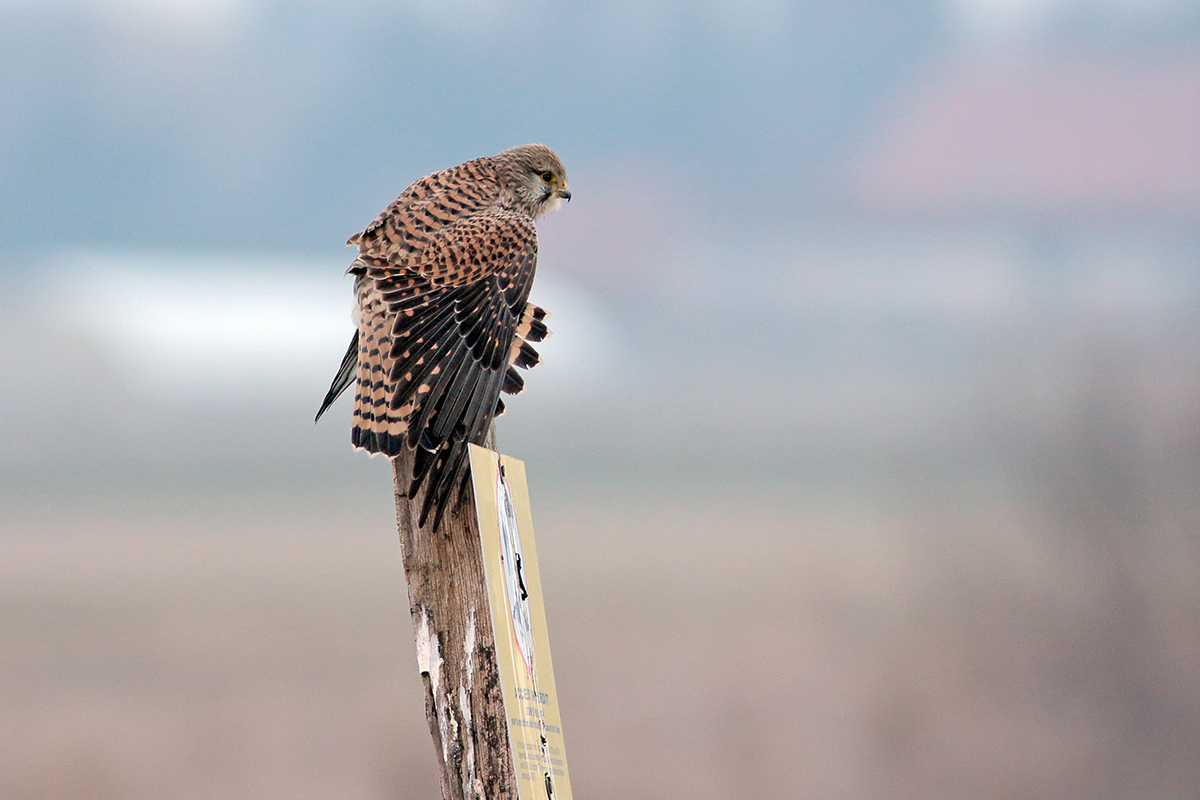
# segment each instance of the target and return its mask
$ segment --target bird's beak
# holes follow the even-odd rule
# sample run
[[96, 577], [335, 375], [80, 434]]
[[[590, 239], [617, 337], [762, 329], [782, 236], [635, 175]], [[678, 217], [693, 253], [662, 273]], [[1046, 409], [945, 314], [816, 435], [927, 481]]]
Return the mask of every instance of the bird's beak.
[[558, 197], [565, 200], [570, 201], [572, 195], [568, 188], [564, 185], [557, 193]]

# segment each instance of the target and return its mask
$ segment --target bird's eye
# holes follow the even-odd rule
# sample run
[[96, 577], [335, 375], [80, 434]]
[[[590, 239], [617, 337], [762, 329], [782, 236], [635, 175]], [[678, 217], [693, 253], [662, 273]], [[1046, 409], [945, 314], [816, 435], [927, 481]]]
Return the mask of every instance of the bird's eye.
[[554, 180], [554, 175], [551, 171], [546, 171], [541, 173], [540, 178], [546, 183], [552, 183]]

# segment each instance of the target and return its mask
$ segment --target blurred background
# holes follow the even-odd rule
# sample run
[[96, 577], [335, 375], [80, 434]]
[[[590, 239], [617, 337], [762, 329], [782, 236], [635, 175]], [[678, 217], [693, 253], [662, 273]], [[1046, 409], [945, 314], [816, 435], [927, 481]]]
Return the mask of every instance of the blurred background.
[[12, 798], [434, 798], [440, 795], [416, 667], [386, 462], [351, 451], [347, 398], [314, 427], [311, 420], [352, 332], [348, 238], [421, 174], [530, 141], [549, 143], [567, 164], [574, 201], [542, 222], [537, 301], [554, 312], [544, 360], [497, 426], [502, 450], [527, 462], [574, 793], [579, 798], [1197, 798], [1200, 772], [1200, 5], [1186, 0], [905, 0], [894, 2], [523, 3], [509, 0], [282, 3], [269, 0], [0, 0], [0, 795]]

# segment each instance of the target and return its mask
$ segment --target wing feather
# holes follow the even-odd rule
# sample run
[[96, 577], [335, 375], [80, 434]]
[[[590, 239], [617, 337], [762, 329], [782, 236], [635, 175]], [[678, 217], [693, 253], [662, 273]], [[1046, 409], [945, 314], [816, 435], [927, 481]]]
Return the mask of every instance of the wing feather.
[[[421, 401], [415, 422], [410, 428], [409, 446], [415, 446], [420, 438], [418, 432], [430, 431], [431, 421], [441, 415], [447, 393], [461, 383], [468, 370], [464, 368], [464, 362], [469, 361], [469, 351], [460, 340], [453, 345], [453, 352], [445, 358], [437, 379], [431, 391]], [[431, 438], [438, 440], [445, 439], [431, 431]]]
[[[532, 317], [526, 302], [536, 267], [537, 239], [530, 217], [502, 210], [464, 216], [432, 234], [417, 257], [398, 262], [371, 262], [364, 274], [374, 285], [390, 325], [390, 368], [387, 378], [387, 407], [394, 413], [405, 412], [404, 444], [417, 450], [409, 496], [422, 491], [420, 521], [423, 526], [432, 514], [436, 524], [465, 484], [467, 443], [482, 443], [497, 412], [501, 389], [521, 386], [508, 375], [519, 328], [528, 334]], [[394, 450], [396, 437], [385, 440]]]
[[356, 378], [357, 372], [359, 341], [359, 333], [356, 331], [344, 356], [338, 371], [315, 417], [314, 422], [318, 421], [323, 414]]

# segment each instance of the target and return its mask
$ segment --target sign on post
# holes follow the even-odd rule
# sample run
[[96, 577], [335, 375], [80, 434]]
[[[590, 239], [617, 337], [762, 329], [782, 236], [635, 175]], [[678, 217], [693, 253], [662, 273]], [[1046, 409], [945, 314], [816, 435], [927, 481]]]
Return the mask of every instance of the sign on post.
[[545, 618], [524, 465], [520, 461], [471, 444], [469, 454], [490, 609], [510, 743], [520, 800], [572, 800]]

